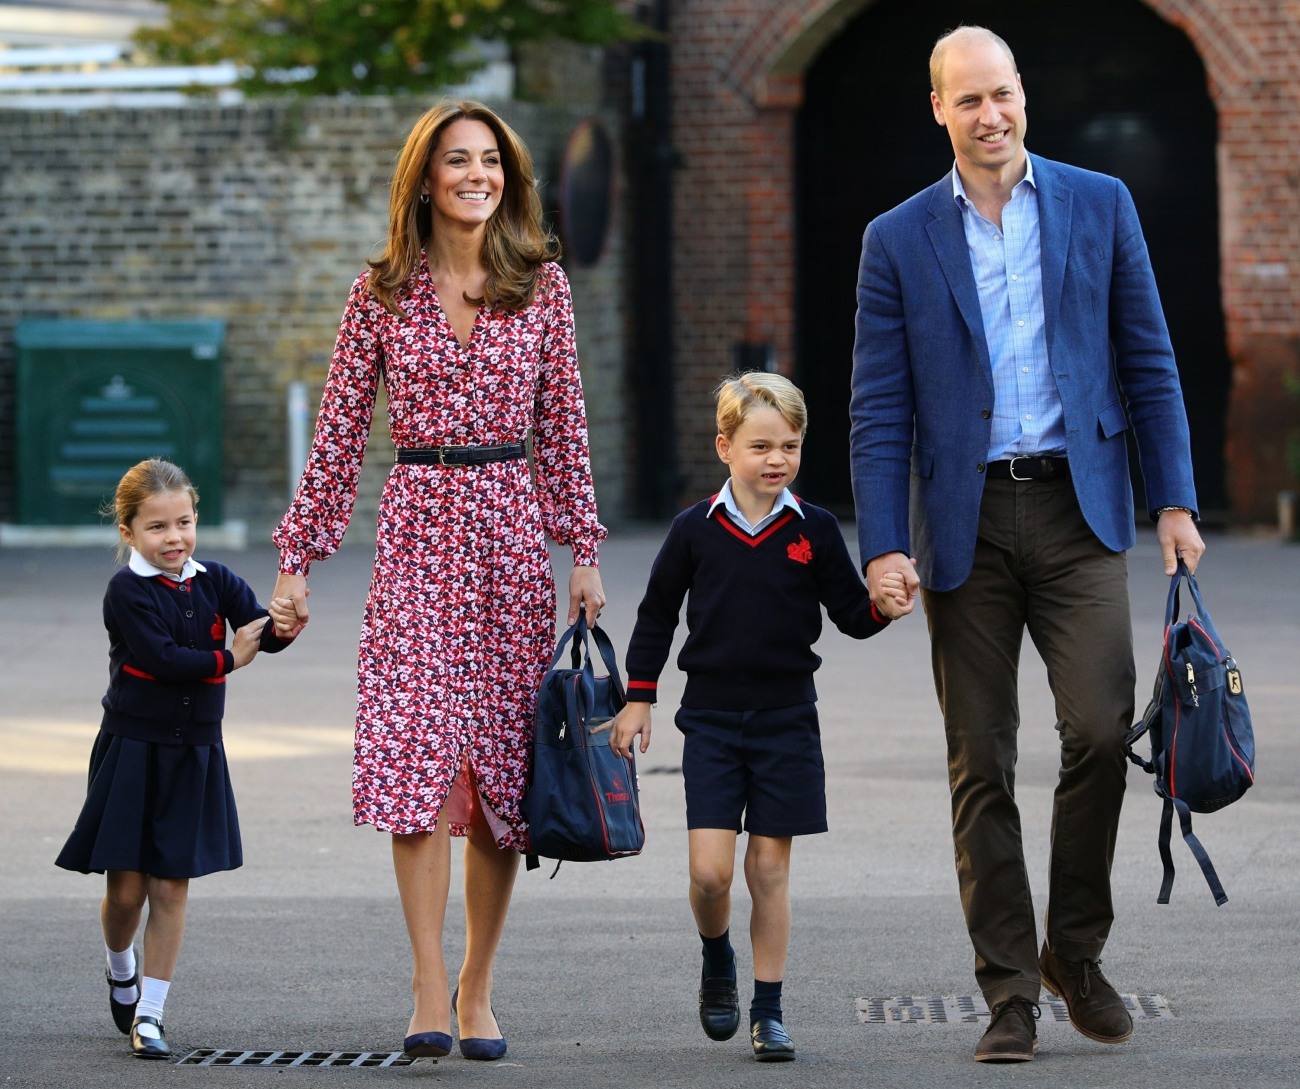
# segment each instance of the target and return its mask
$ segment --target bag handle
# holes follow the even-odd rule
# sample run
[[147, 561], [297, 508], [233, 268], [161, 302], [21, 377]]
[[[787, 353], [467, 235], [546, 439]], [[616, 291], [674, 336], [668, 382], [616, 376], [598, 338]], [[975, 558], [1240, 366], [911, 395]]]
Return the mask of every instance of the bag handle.
[[1166, 631], [1174, 622], [1179, 612], [1179, 591], [1182, 581], [1186, 580], [1198, 616], [1209, 621], [1209, 613], [1201, 595], [1196, 579], [1183, 560], [1178, 558], [1176, 571], [1172, 577], [1167, 604], [1165, 624]]
[[552, 669], [557, 668], [563, 656], [565, 647], [571, 640], [571, 662], [574, 669], [581, 669], [594, 675], [594, 670], [590, 643], [593, 639], [600, 658], [620, 700], [625, 701], [625, 690], [617, 664], [615, 650], [607, 633], [597, 624], [588, 629], [584, 612], [580, 612], [577, 622], [570, 626], [559, 639], [551, 664]]

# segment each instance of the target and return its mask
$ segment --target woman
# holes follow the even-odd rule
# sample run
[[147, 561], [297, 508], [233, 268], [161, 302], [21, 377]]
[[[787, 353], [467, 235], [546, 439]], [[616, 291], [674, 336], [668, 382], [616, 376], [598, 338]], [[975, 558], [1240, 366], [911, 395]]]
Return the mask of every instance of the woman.
[[[527, 782], [536, 694], [552, 652], [556, 598], [544, 534], [574, 551], [567, 619], [573, 624], [582, 608], [591, 624], [605, 602], [596, 560], [605, 529], [597, 522], [568, 282], [554, 259], [560, 247], [543, 227], [530, 156], [519, 138], [494, 112], [476, 102], [440, 103], [415, 122], [392, 179], [387, 250], [353, 285], [340, 328], [310, 455], [293, 502], [273, 537], [282, 554], [273, 610], [281, 636], [295, 635], [307, 621], [307, 569], [336, 550], [350, 519], [379, 379], [384, 381], [397, 463], [387, 479], [380, 504], [375, 565], [361, 631], [353, 788], [355, 821], [391, 833], [394, 867], [413, 954], [414, 1009], [404, 1045], [408, 1055], [447, 1055], [454, 1013], [465, 1058], [500, 1059], [507, 1047], [491, 1007], [492, 970], [527, 829], [519, 808]], [[450, 877], [450, 835], [465, 836], [466, 951], [451, 1000], [441, 940]], [[536, 471], [531, 474], [522, 444], [531, 431]]]

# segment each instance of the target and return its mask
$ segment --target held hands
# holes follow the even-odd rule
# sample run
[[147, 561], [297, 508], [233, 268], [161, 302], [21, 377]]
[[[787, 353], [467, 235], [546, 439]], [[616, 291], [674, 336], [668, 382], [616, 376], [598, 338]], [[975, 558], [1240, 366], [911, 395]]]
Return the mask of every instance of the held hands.
[[905, 580], [902, 572], [887, 572], [881, 579], [882, 600], [877, 606], [878, 611], [890, 620], [894, 620], [911, 613], [914, 603], [913, 598], [907, 593]]
[[231, 648], [234, 661], [234, 668], [237, 669], [249, 664], [258, 653], [262, 632], [269, 621], [264, 617], [260, 617], [236, 629]]
[[891, 552], [874, 558], [868, 563], [866, 571], [868, 589], [871, 599], [881, 613], [891, 619], [896, 619], [911, 613], [914, 607], [916, 594], [919, 588], [919, 579], [915, 571], [915, 560], [900, 552]]
[[310, 592], [304, 575], [281, 572], [277, 578], [271, 602], [268, 609], [276, 626], [276, 635], [284, 641], [293, 640], [306, 626], [309, 619], [307, 600]]
[[609, 743], [612, 750], [620, 756], [627, 757], [632, 755], [632, 742], [635, 737], [640, 736], [639, 752], [644, 753], [649, 749], [651, 730], [651, 704], [643, 701], [635, 701], [627, 704], [613, 719], [597, 728], [594, 732], [610, 731]]
[[291, 641], [295, 636], [287, 633], [301, 630], [302, 625], [298, 623], [298, 618], [291, 599], [286, 597], [277, 597], [272, 599], [268, 609], [271, 621], [275, 626], [277, 638], [285, 642]]
[[567, 624], [572, 625], [576, 623], [580, 611], [585, 610], [587, 627], [593, 627], [606, 602], [598, 567], [591, 566], [575, 566], [572, 570], [569, 581], [569, 604]]
[[1157, 525], [1157, 539], [1161, 549], [1164, 565], [1164, 573], [1171, 577], [1177, 569], [1177, 560], [1181, 558], [1186, 565], [1189, 572], [1194, 573], [1200, 558], [1205, 550], [1205, 545], [1189, 511], [1170, 508], [1159, 515]]

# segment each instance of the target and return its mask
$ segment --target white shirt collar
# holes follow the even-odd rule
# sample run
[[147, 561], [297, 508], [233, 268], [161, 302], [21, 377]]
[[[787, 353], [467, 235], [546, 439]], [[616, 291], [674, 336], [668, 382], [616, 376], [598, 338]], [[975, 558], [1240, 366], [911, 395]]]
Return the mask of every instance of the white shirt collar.
[[708, 516], [712, 515], [719, 505], [723, 506], [734, 522], [752, 534], [756, 534], [773, 521], [785, 509], [790, 509], [803, 518], [803, 513], [798, 501], [788, 488], [783, 489], [773, 506], [772, 511], [755, 526], [751, 526], [740, 510], [733, 495], [730, 478], [728, 478], [709, 507]]
[[128, 566], [132, 572], [142, 577], [149, 577], [162, 576], [177, 582], [182, 582], [198, 573], [206, 572], [206, 567], [191, 557], [187, 558], [179, 575], [168, 572], [150, 563], [133, 547], [130, 552], [130, 556]]

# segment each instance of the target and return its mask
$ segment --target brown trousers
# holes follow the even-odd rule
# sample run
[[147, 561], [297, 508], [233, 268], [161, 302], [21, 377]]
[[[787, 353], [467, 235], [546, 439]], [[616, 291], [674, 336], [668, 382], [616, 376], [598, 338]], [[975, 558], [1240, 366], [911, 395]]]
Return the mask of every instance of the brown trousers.
[[1068, 478], [1043, 481], [988, 480], [985, 488], [973, 569], [965, 584], [950, 592], [922, 592], [932, 644], [932, 665], [947, 738], [955, 858], [964, 913], [974, 949], [977, 981], [990, 1006], [1016, 994], [1037, 1002], [1039, 994], [1038, 942], [1014, 788], [1019, 723], [1018, 670], [1023, 634], [1026, 629], [1046, 666], [1056, 712], [1062, 762], [1053, 807], [1046, 938], [1054, 952], [1067, 959], [1098, 959], [1113, 919], [1110, 876], [1127, 768], [1122, 739], [1133, 720], [1135, 676], [1125, 554], [1108, 551], [1086, 526]]

